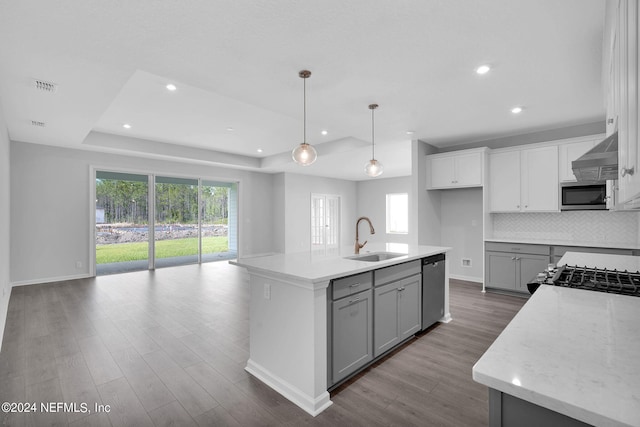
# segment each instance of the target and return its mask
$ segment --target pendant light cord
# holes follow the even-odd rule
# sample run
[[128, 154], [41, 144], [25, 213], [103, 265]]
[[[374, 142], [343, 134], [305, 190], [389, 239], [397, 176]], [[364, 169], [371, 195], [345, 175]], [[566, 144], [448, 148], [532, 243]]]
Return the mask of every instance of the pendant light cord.
[[371, 109], [372, 113], [372, 159], [376, 160], [375, 159], [375, 145], [374, 134], [375, 136], [374, 127], [374, 108]]
[[303, 78], [303, 143], [306, 144], [306, 78]]

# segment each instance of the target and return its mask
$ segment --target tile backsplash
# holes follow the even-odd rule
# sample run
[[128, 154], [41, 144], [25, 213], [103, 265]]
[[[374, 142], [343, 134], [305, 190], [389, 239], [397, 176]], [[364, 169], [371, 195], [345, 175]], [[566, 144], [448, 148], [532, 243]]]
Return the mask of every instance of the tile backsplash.
[[634, 244], [638, 244], [640, 212], [578, 211], [572, 212], [546, 213], [516, 213], [492, 214], [493, 224], [493, 237], [506, 239], [515, 238], [542, 239], [554, 239], [585, 242], [610, 242]]

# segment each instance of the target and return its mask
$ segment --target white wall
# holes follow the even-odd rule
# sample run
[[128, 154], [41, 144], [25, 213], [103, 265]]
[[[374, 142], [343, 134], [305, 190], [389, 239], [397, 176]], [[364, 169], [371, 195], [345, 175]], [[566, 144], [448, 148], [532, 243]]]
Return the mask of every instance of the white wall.
[[10, 287], [10, 180], [10, 145], [8, 133], [2, 110], [0, 106], [0, 347], [2, 344], [2, 340], [4, 331], [11, 288]]
[[[454, 248], [447, 254], [450, 262], [450, 276], [454, 278], [479, 282], [483, 282], [483, 190], [479, 188], [441, 190], [441, 245]], [[471, 267], [462, 267], [462, 258], [471, 258]]]
[[369, 228], [361, 225], [361, 242], [366, 240], [372, 243], [410, 243], [410, 234], [415, 231], [410, 229], [408, 234], [386, 234], [386, 194], [393, 193], [406, 193], [411, 194], [411, 176], [406, 177], [392, 178], [383, 179], [379, 178], [357, 182], [357, 217], [366, 216], [370, 218], [376, 231], [375, 235], [369, 235]]
[[286, 203], [285, 178], [285, 173], [278, 173], [273, 176], [273, 252], [285, 253], [286, 223], [286, 211], [285, 207]]
[[[351, 245], [355, 236], [355, 223], [357, 219], [356, 210], [356, 183], [352, 181], [288, 173], [284, 173], [284, 186], [280, 188], [280, 178], [276, 177], [278, 191], [284, 190], [284, 207], [282, 211], [276, 206], [276, 212], [284, 218], [284, 253], [307, 251], [311, 250], [311, 218], [310, 214], [311, 194], [327, 194], [340, 196], [341, 212], [341, 246]], [[276, 195], [278, 201], [281, 197]]]
[[[11, 177], [10, 181], [11, 247], [10, 281], [14, 284], [37, 283], [76, 277], [86, 277], [89, 273], [90, 232], [91, 205], [89, 199], [90, 183], [90, 166], [109, 169], [159, 173], [180, 176], [192, 176], [218, 180], [239, 181], [239, 252], [242, 256], [272, 251], [272, 175], [218, 167], [175, 162], [17, 142], [10, 142]], [[82, 268], [76, 268], [76, 261], [81, 261]]]
[[412, 231], [409, 236], [411, 244], [428, 245], [432, 245], [441, 246], [440, 239], [441, 235], [440, 230], [440, 217], [441, 213], [440, 204], [440, 195], [441, 191], [426, 191], [426, 179], [427, 173], [425, 155], [436, 153], [436, 148], [428, 144], [418, 140], [412, 140], [412, 162], [411, 193], [409, 199], [409, 208], [410, 212], [409, 227]]

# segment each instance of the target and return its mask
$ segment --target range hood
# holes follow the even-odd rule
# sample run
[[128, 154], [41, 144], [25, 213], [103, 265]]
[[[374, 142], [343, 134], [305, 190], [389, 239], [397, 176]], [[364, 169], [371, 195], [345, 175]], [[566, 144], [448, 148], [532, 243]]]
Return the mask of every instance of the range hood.
[[573, 173], [578, 181], [593, 181], [614, 180], [618, 180], [618, 132], [615, 132], [594, 147], [572, 163]]

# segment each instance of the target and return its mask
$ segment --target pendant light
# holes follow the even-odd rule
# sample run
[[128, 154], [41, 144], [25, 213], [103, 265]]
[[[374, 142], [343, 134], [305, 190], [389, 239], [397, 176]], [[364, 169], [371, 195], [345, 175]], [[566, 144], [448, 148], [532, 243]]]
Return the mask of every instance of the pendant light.
[[371, 110], [372, 118], [372, 157], [370, 161], [366, 164], [365, 168], [365, 172], [368, 176], [373, 177], [377, 177], [383, 173], [383, 165], [379, 161], [375, 159], [374, 123], [374, 110], [379, 106], [376, 104], [370, 104], [369, 109]]
[[303, 166], [308, 166], [315, 162], [317, 158], [317, 153], [314, 147], [306, 142], [306, 79], [310, 77], [311, 72], [307, 70], [303, 70], [299, 72], [299, 77], [303, 78], [303, 100], [304, 98], [303, 106], [303, 142], [292, 151], [292, 157], [295, 162]]

